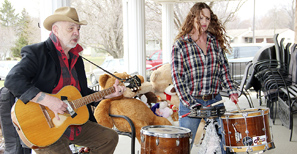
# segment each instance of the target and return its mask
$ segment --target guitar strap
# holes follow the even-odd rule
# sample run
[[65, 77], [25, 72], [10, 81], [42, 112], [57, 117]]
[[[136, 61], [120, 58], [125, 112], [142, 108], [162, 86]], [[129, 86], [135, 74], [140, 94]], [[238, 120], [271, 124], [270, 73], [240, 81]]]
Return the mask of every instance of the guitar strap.
[[82, 56], [81, 57], [90, 63], [97, 67], [101, 69], [107, 73], [111, 75], [117, 79], [121, 81], [122, 81], [124, 80], [118, 77], [106, 70], [96, 64], [91, 61], [87, 59]]

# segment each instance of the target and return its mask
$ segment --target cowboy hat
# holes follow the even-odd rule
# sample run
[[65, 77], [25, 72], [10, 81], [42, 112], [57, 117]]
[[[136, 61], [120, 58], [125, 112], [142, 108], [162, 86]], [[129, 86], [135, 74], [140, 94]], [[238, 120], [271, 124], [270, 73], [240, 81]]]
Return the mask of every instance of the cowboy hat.
[[60, 21], [67, 21], [75, 23], [81, 25], [85, 25], [88, 23], [85, 20], [81, 21], [79, 21], [79, 17], [78, 16], [75, 8], [67, 7], [62, 7], [57, 9], [56, 9], [53, 15], [50, 16], [45, 19], [43, 24], [45, 28], [46, 29], [50, 31], [52, 30], [52, 26], [55, 22]]

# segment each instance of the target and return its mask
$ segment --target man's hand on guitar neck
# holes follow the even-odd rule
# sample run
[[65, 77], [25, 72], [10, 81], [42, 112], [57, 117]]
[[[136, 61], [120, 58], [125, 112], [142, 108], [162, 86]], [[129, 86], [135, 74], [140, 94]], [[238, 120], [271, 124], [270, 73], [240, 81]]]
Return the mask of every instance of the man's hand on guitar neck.
[[46, 94], [42, 92], [39, 92], [32, 100], [33, 102], [38, 103], [42, 105], [47, 107], [54, 112], [55, 116], [58, 119], [56, 120], [60, 120], [58, 114], [64, 114], [67, 110], [67, 104], [65, 103], [61, 100], [53, 96]]
[[126, 87], [125, 86], [121, 86], [119, 85], [120, 83], [118, 79], [116, 79], [114, 85], [113, 85], [115, 88], [115, 92], [111, 94], [104, 97], [105, 98], [110, 98], [117, 97], [123, 95], [123, 94], [126, 89]]

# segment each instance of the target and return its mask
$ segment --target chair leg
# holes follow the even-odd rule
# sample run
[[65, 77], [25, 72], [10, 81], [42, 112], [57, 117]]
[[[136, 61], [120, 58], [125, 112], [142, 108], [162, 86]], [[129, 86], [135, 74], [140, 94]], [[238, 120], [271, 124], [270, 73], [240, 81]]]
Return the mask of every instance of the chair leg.
[[290, 112], [290, 125], [291, 129], [290, 136], [290, 140], [289, 140], [290, 142], [292, 138], [293, 128], [293, 115], [291, 111]]
[[262, 90], [259, 90], [257, 96], [258, 94], [259, 103], [260, 107], [262, 104], [261, 91]]
[[246, 98], [249, 104], [250, 108], [253, 108], [254, 107], [252, 103], [251, 102], [251, 101], [248, 97], [244, 91], [243, 94]]

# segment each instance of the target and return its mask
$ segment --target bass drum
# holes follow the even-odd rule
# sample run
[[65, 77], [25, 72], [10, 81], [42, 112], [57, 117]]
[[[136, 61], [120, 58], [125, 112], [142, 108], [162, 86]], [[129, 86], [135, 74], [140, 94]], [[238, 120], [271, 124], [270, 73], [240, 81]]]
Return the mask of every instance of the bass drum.
[[141, 132], [141, 154], [190, 154], [191, 133], [190, 129], [185, 128], [181, 127], [172, 126], [164, 125], [152, 125], [148, 126], [142, 127]]

